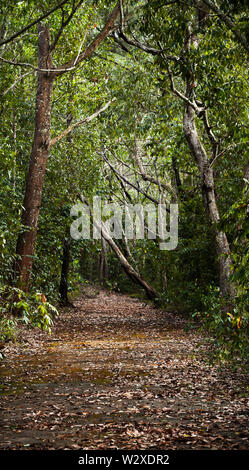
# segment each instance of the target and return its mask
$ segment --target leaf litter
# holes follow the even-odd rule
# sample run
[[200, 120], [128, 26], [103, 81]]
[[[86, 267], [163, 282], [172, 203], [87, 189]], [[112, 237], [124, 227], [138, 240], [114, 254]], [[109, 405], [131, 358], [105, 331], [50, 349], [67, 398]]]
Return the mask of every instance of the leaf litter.
[[207, 350], [204, 339], [197, 330], [186, 333], [187, 320], [178, 315], [155, 308], [137, 299], [118, 293], [101, 290], [90, 295], [86, 288], [75, 302], [75, 308], [63, 309], [60, 316], [56, 321], [51, 336], [35, 329], [22, 331], [22, 344], [7, 345], [1, 369], [1, 416], [0, 449], [48, 449], [182, 449], [210, 449], [247, 450], [249, 433], [248, 426], [249, 410], [248, 377], [242, 370], [234, 371], [227, 367], [211, 366], [206, 359]]

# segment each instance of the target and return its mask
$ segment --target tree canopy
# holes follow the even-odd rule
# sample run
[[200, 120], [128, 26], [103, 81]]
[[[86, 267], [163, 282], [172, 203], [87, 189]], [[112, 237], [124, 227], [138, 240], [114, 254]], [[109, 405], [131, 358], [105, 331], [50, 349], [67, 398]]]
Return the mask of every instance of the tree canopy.
[[[248, 353], [249, 304], [248, 198], [249, 178], [248, 149], [248, 93], [249, 11], [246, 1], [173, 0], [111, 1], [42, 1], [25, 0], [4, 2], [0, 7], [0, 93], [1, 97], [0, 156], [0, 254], [1, 314], [26, 315], [27, 320], [49, 328], [49, 308], [58, 301], [65, 302], [80, 283], [89, 281], [102, 283], [110, 288], [148, 296], [159, 304], [187, 315], [190, 320], [197, 319], [210, 331], [221, 356], [246, 360]], [[85, 201], [91, 206], [94, 195], [121, 206], [152, 203], [162, 205], [178, 204], [178, 245], [174, 250], [160, 250], [160, 237], [151, 238], [145, 224], [145, 238], [141, 238], [110, 240], [103, 229], [99, 239], [75, 240], [70, 236], [70, 227], [75, 218], [70, 211], [75, 204]], [[42, 294], [49, 303], [47, 322], [32, 316], [34, 302], [43, 305]]]

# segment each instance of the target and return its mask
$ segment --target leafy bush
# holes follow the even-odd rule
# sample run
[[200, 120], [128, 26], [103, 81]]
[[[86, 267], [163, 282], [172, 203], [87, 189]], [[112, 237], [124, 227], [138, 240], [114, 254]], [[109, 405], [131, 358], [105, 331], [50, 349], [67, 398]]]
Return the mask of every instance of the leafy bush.
[[202, 297], [203, 309], [201, 312], [195, 312], [192, 317], [197, 317], [201, 322], [201, 329], [209, 331], [210, 335], [209, 340], [211, 344], [211, 358], [218, 359], [222, 362], [227, 361], [236, 367], [244, 363], [249, 367], [249, 313], [244, 307], [244, 303], [240, 302], [238, 297], [235, 302], [236, 307], [227, 312], [224, 307], [220, 298], [219, 288], [215, 287], [210, 287], [208, 295]]
[[8, 317], [4, 317], [0, 319], [0, 341], [6, 341], [10, 340], [13, 341], [16, 339], [17, 333], [17, 322], [15, 318], [11, 317], [7, 318]]
[[[11, 326], [13, 321], [14, 322], [20, 321], [25, 324], [33, 327], [37, 327], [50, 333], [53, 322], [53, 317], [59, 314], [58, 313], [57, 309], [47, 301], [45, 295], [42, 293], [37, 292], [33, 294], [27, 294], [15, 287], [4, 286], [0, 290], [0, 313], [3, 318], [2, 321], [5, 328], [1, 329], [1, 335], [4, 335], [6, 330], [7, 325]], [[8, 333], [6, 337], [8, 337]]]

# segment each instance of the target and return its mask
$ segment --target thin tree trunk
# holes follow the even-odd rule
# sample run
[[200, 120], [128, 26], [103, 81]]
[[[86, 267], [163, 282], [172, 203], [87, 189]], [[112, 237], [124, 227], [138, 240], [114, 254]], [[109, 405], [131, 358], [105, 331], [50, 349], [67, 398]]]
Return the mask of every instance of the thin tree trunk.
[[249, 181], [249, 162], [244, 169], [244, 179], [248, 180], [247, 181], [243, 181], [243, 187], [246, 187], [248, 185]]
[[127, 276], [135, 283], [144, 289], [148, 298], [153, 299], [155, 299], [158, 295], [154, 288], [147, 283], [135, 270], [130, 264], [124, 256], [123, 254], [116, 244], [102, 229], [102, 232], [103, 236], [106, 240], [118, 258], [123, 269]]
[[167, 277], [166, 272], [163, 272], [162, 277], [162, 287], [164, 292], [168, 291], [167, 290]]
[[70, 304], [68, 297], [68, 277], [70, 261], [70, 250], [71, 242], [70, 231], [71, 230], [67, 229], [63, 245], [62, 267], [61, 268], [61, 277], [59, 289], [60, 298], [61, 302], [65, 305]]
[[90, 282], [93, 282], [93, 271], [94, 261], [92, 255], [90, 259], [89, 272], [89, 278]]
[[[48, 156], [48, 150], [50, 138], [51, 110], [51, 98], [53, 83], [53, 78], [44, 72], [38, 72], [38, 81], [36, 99], [35, 126], [34, 138], [26, 184], [26, 188], [23, 205], [22, 219], [22, 223], [26, 228], [24, 232], [19, 235], [16, 250], [17, 258], [14, 275], [18, 280], [19, 285], [24, 291], [28, 291], [32, 267], [35, 246], [37, 234], [37, 228], [41, 202], [43, 184], [46, 168]], [[40, 69], [52, 68], [52, 58], [49, 52], [50, 40], [50, 36], [48, 27], [43, 25], [38, 25], [38, 65]]]
[[176, 195], [178, 196], [182, 188], [182, 184], [180, 174], [179, 169], [177, 165], [176, 159], [172, 154], [172, 168], [174, 173], [175, 191]]
[[104, 283], [104, 281], [108, 279], [108, 271], [107, 252], [107, 248], [105, 239], [102, 236], [101, 239], [101, 250], [99, 264], [99, 282], [102, 286]]
[[14, 194], [15, 193], [16, 187], [16, 157], [17, 145], [16, 137], [17, 139], [16, 126], [16, 120], [15, 109], [13, 112], [12, 123], [13, 141], [14, 156], [13, 161], [12, 180], [12, 185]]
[[[59, 293], [62, 304], [66, 305], [70, 304], [68, 297], [68, 279], [70, 260], [70, 254], [71, 242], [70, 229], [71, 228], [67, 227], [63, 244], [63, 251], [61, 271], [61, 277], [59, 289]], [[66, 121], [67, 129], [71, 124], [73, 117], [69, 110]], [[67, 137], [68, 144], [72, 141], [72, 136], [70, 133]]]

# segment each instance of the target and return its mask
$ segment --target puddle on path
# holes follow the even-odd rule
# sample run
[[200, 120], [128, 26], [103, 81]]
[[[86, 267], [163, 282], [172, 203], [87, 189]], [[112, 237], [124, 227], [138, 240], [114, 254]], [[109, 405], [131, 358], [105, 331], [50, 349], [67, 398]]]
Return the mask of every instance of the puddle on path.
[[0, 390], [0, 395], [17, 394], [38, 385], [55, 384], [67, 382], [78, 383], [83, 382], [92, 383], [96, 385], [110, 385], [117, 379], [132, 381], [141, 377], [152, 374], [151, 370], [146, 371], [140, 360], [135, 358], [127, 357], [127, 353], [138, 344], [122, 340], [118, 341], [97, 340], [91, 341], [65, 341], [50, 343], [46, 347], [41, 354], [30, 355], [28, 354], [22, 354], [15, 356], [14, 361], [3, 363], [0, 372], [0, 377], [1, 381]]

